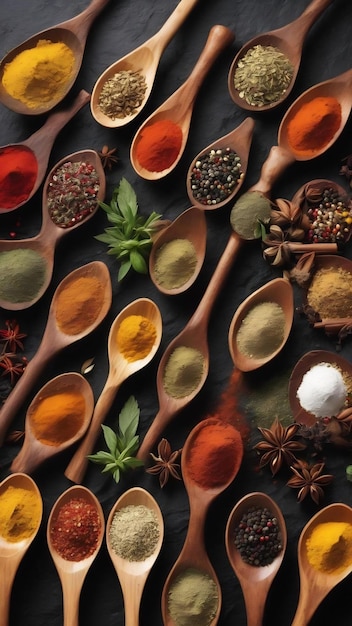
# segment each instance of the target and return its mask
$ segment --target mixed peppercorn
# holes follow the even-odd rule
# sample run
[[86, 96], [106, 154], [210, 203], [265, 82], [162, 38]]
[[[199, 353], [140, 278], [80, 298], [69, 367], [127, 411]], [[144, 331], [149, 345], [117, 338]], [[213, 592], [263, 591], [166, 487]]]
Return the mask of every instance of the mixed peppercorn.
[[194, 199], [204, 205], [215, 205], [227, 199], [232, 193], [238, 184], [241, 177], [241, 163], [240, 158], [235, 151], [229, 148], [223, 149], [214, 149], [199, 158], [195, 163], [191, 173], [191, 189]]
[[258, 507], [252, 506], [242, 516], [240, 521], [234, 529], [234, 538], [235, 546], [245, 562], [253, 566], [262, 566], [269, 565], [277, 556], [282, 551], [281, 534], [277, 518], [273, 516], [269, 509], [265, 507]]
[[342, 243], [346, 241], [350, 233], [352, 222], [352, 210], [351, 206], [346, 204], [345, 200], [341, 197], [337, 190], [330, 188], [326, 188], [322, 193], [320, 198], [315, 200], [312, 198], [307, 200], [308, 205], [307, 214], [311, 222], [311, 226], [307, 233], [307, 241], [310, 243]]

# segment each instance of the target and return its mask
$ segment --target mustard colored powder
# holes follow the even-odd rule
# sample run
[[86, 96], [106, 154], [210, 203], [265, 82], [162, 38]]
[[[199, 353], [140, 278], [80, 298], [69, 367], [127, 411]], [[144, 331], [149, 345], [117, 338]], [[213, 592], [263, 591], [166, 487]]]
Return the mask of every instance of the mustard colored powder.
[[147, 318], [141, 315], [130, 315], [122, 320], [118, 328], [116, 338], [118, 349], [127, 361], [132, 362], [146, 357], [150, 352], [155, 342], [157, 334], [154, 324]]

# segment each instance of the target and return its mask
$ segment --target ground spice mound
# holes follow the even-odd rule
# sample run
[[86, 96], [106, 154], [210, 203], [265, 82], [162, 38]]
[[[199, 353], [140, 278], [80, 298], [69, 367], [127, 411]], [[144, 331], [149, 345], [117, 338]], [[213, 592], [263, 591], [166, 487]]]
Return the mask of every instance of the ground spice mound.
[[352, 274], [346, 270], [340, 267], [334, 268], [322, 268], [315, 273], [308, 289], [307, 296], [307, 303], [319, 314], [322, 319], [329, 318], [352, 317]]

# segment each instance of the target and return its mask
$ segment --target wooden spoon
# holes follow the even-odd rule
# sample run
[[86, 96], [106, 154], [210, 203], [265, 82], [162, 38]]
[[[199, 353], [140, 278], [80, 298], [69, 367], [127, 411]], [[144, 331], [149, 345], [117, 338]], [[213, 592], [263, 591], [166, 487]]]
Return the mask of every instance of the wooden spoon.
[[298, 605], [294, 618], [292, 622], [292, 626], [307, 626], [319, 605], [332, 589], [350, 574], [352, 570], [352, 562], [342, 572], [329, 574], [321, 572], [310, 565], [307, 558], [306, 543], [307, 539], [313, 530], [318, 524], [332, 522], [344, 522], [352, 524], [352, 509], [348, 506], [342, 503], [334, 503], [317, 512], [306, 525], [301, 533], [298, 545], [298, 559], [300, 578], [300, 591]]
[[[68, 94], [76, 79], [81, 66], [87, 37], [90, 28], [95, 18], [107, 4], [109, 0], [93, 0], [85, 10], [75, 17], [50, 28], [39, 32], [26, 40], [18, 46], [9, 51], [0, 62], [0, 102], [10, 109], [20, 114], [33, 115], [44, 114], [50, 110], [55, 106]], [[73, 52], [75, 59], [73, 74], [67, 83], [65, 90], [49, 102], [45, 102], [40, 106], [33, 108], [29, 107], [24, 103], [14, 98], [8, 94], [3, 85], [2, 81], [5, 65], [13, 60], [22, 51], [36, 47], [39, 40], [47, 40], [54, 43], [61, 42], [67, 45]]]
[[[158, 32], [144, 43], [120, 59], [109, 66], [101, 75], [96, 82], [92, 92], [91, 109], [92, 114], [96, 121], [102, 125], [109, 128], [115, 128], [123, 126], [132, 121], [141, 111], [144, 107], [151, 93], [160, 59], [163, 52], [169, 43], [198, 1], [199, 0], [180, 0], [175, 9]], [[117, 73], [123, 70], [130, 70], [144, 75], [147, 87], [143, 100], [137, 111], [133, 114], [120, 119], [112, 119], [103, 113], [99, 106], [99, 102], [100, 94], [105, 83]]]
[[37, 527], [31, 536], [18, 542], [9, 542], [0, 536], [0, 575], [1, 583], [0, 606], [0, 626], [8, 626], [11, 594], [13, 584], [19, 565], [32, 542], [37, 534], [41, 523], [43, 506], [40, 492], [36, 484], [30, 476], [20, 473], [9, 475], [0, 485], [0, 494], [5, 492], [9, 486], [33, 491], [40, 502], [41, 508], [41, 512]]
[[[230, 95], [235, 104], [244, 109], [254, 111], [262, 111], [276, 108], [284, 102], [291, 92], [295, 82], [299, 69], [301, 60], [303, 44], [306, 36], [311, 27], [319, 16], [334, 0], [313, 0], [299, 17], [284, 27], [261, 34], [254, 37], [243, 46], [236, 55], [231, 65], [228, 76], [228, 87]], [[293, 68], [293, 75], [290, 84], [280, 99], [275, 102], [261, 106], [254, 106], [247, 103], [245, 99], [240, 97], [239, 93], [234, 84], [234, 75], [239, 62], [250, 49], [257, 45], [264, 46], [272, 46], [282, 52], [289, 60]]]
[[182, 475], [189, 499], [190, 509], [189, 524], [184, 544], [180, 554], [169, 574], [164, 585], [161, 604], [162, 608], [163, 622], [165, 626], [174, 626], [174, 622], [169, 613], [168, 606], [168, 597], [170, 588], [178, 575], [189, 568], [194, 568], [208, 575], [217, 585], [219, 599], [216, 615], [208, 626], [215, 626], [218, 621], [221, 609], [222, 597], [221, 590], [217, 576], [208, 556], [205, 546], [204, 530], [207, 513], [210, 506], [213, 502], [233, 481], [241, 465], [242, 455], [238, 457], [238, 462], [234, 467], [233, 472], [226, 483], [222, 485], [206, 489], [197, 484], [193, 479], [188, 470], [188, 459], [194, 440], [205, 426], [214, 422], [213, 418], [204, 419], [194, 427], [188, 436], [183, 448], [181, 459]]
[[[162, 104], [147, 119], [138, 130], [131, 144], [130, 156], [132, 165], [137, 173], [143, 178], [149, 180], [157, 180], [162, 178], [171, 172], [175, 167], [179, 161], [184, 151], [188, 137], [189, 131], [195, 100], [204, 78], [219, 55], [234, 39], [234, 33], [225, 26], [217, 25], [211, 29], [205, 46], [198, 60], [191, 73], [184, 83]], [[136, 149], [141, 133], [145, 127], [163, 119], [172, 121], [181, 128], [183, 137], [179, 153], [173, 164], [168, 168], [160, 172], [152, 172], [142, 167], [138, 161], [136, 154]]]
[[[149, 270], [150, 276], [154, 284], [160, 292], [169, 295], [174, 295], [182, 293], [191, 287], [198, 276], [204, 261], [206, 249], [207, 227], [204, 212], [196, 207], [191, 207], [182, 213], [166, 228], [155, 238], [153, 244], [149, 258]], [[155, 273], [155, 268], [158, 252], [163, 245], [177, 239], [186, 239], [192, 243], [196, 252], [197, 260], [196, 266], [192, 275], [183, 285], [175, 288], [168, 288], [161, 284]]]
[[[231, 322], [228, 335], [228, 340], [230, 353], [235, 366], [242, 371], [246, 372], [255, 370], [269, 362], [281, 351], [287, 340], [290, 333], [293, 321], [294, 311], [294, 305], [293, 290], [290, 282], [283, 278], [276, 278], [261, 287], [247, 297], [236, 310]], [[261, 358], [257, 358], [253, 356], [249, 356], [239, 350], [237, 340], [237, 334], [241, 325], [243, 320], [251, 309], [262, 302], [272, 302], [276, 303], [282, 308], [285, 318], [284, 334], [280, 346], [269, 355]]]
[[[113, 401], [120, 386], [126, 379], [147, 365], [153, 358], [159, 347], [162, 334], [162, 321], [159, 309], [152, 300], [145, 298], [140, 298], [127, 305], [116, 317], [111, 327], [108, 340], [109, 369], [108, 377], [94, 410], [93, 416], [86, 434], [67, 467], [65, 473], [66, 477], [78, 484], [83, 479], [88, 463], [87, 455], [90, 454], [101, 431], [101, 425], [112, 405]], [[132, 315], [142, 315], [151, 321], [156, 329], [156, 338], [152, 349], [146, 357], [131, 362], [126, 360], [119, 350], [116, 338], [117, 332], [122, 320]]]
[[[164, 523], [162, 513], [156, 501], [150, 493], [141, 487], [134, 487], [122, 494], [116, 502], [109, 514], [106, 527], [106, 540], [108, 552], [120, 582], [124, 600], [124, 622], [125, 626], [139, 626], [139, 613], [141, 600], [145, 584], [151, 570], [160, 552], [162, 546], [164, 534]], [[112, 521], [116, 512], [127, 506], [136, 506], [141, 505], [147, 507], [153, 511], [157, 517], [159, 529], [159, 538], [157, 544], [153, 553], [143, 561], [129, 561], [119, 556], [112, 547], [110, 537], [110, 529]]]
[[[49, 458], [63, 451], [77, 441], [83, 436], [87, 429], [92, 416], [94, 404], [94, 397], [92, 389], [87, 380], [80, 374], [76, 372], [69, 372], [58, 376], [46, 383], [33, 399], [27, 411], [25, 422], [25, 437], [22, 448], [18, 454], [14, 459], [10, 468], [11, 472], [23, 472], [30, 474], [40, 465]], [[72, 392], [81, 394], [84, 398], [85, 402], [85, 410], [83, 422], [79, 430], [70, 438], [58, 445], [49, 445], [44, 443], [37, 438], [31, 422], [31, 417], [37, 406], [44, 398], [66, 392], [70, 393]]]
[[[36, 352], [26, 367], [24, 372], [7, 398], [0, 411], [0, 446], [3, 442], [8, 428], [35, 382], [52, 359], [65, 348], [84, 338], [96, 329], [106, 316], [110, 308], [112, 300], [112, 291], [109, 270], [103, 262], [94, 261], [74, 270], [63, 279], [55, 291], [50, 307], [46, 326], [41, 342]], [[100, 312], [94, 322], [80, 333], [73, 335], [64, 334], [59, 328], [56, 321], [56, 305], [58, 296], [66, 285], [82, 276], [96, 276], [104, 287], [104, 298], [102, 299]]]
[[[64, 626], [78, 626], [79, 622], [79, 603], [81, 591], [86, 576], [100, 549], [104, 535], [105, 523], [103, 511], [99, 501], [93, 493], [88, 489], [82, 486], [73, 486], [68, 489], [58, 498], [53, 507], [50, 514], [47, 527], [47, 541], [50, 553], [59, 576], [61, 583], [63, 595], [63, 622]], [[101, 525], [98, 542], [94, 553], [90, 556], [80, 561], [70, 561], [62, 558], [56, 550], [52, 543], [51, 534], [51, 528], [55, 522], [60, 509], [69, 501], [76, 498], [82, 499], [95, 507], [99, 516]]]
[[[0, 298], [0, 307], [10, 310], [23, 310], [32, 306], [44, 295], [51, 281], [53, 272], [54, 264], [55, 250], [58, 243], [65, 235], [75, 230], [91, 218], [96, 212], [99, 205], [99, 201], [103, 200], [105, 195], [106, 181], [105, 174], [98, 153], [92, 150], [82, 150], [66, 156], [57, 163], [52, 169], [48, 175], [43, 189], [42, 206], [42, 224], [40, 232], [34, 237], [30, 238], [14, 240], [0, 240], [0, 253], [15, 250], [28, 249], [36, 251], [44, 259], [46, 266], [45, 280], [41, 288], [32, 300], [23, 302], [13, 302]], [[70, 227], [64, 228], [54, 223], [50, 216], [48, 208], [48, 194], [50, 182], [55, 171], [63, 164], [69, 161], [76, 162], [83, 161], [92, 164], [98, 173], [100, 187], [98, 192], [96, 205], [93, 211], [85, 216]]]
[[[246, 174], [248, 163], [248, 158], [254, 129], [255, 121], [248, 116], [241, 124], [232, 131], [212, 143], [207, 147], [199, 152], [197, 156], [193, 160], [188, 170], [186, 182], [188, 196], [192, 205], [204, 210], [212, 210], [221, 208], [230, 202], [238, 192], [242, 185]], [[233, 189], [230, 195], [224, 200], [213, 205], [207, 205], [200, 202], [194, 197], [192, 190], [192, 172], [196, 162], [205, 155], [206, 155], [212, 150], [225, 149], [229, 148], [236, 152], [240, 158], [241, 166], [241, 174], [238, 183]]]
[[0, 148], [0, 153], [3, 149], [10, 148], [20, 148], [32, 152], [37, 162], [38, 167], [36, 180], [30, 193], [25, 200], [10, 208], [4, 208], [0, 206], [0, 213], [8, 213], [13, 211], [24, 205], [36, 192], [40, 186], [46, 173], [50, 154], [55, 140], [59, 132], [90, 99], [90, 94], [83, 90], [81, 90], [71, 106], [67, 109], [63, 111], [52, 113], [42, 127], [23, 142], [14, 144], [9, 144]]
[[[263, 616], [268, 594], [273, 581], [280, 567], [284, 557], [287, 543], [287, 534], [285, 521], [281, 511], [277, 504], [267, 494], [259, 492], [253, 492], [240, 499], [231, 512], [226, 525], [225, 538], [226, 549], [229, 560], [233, 570], [241, 585], [245, 603], [247, 616], [247, 626], [261, 626], [263, 622]], [[244, 561], [235, 545], [234, 538], [234, 531], [243, 516], [248, 510], [252, 506], [260, 508], [267, 508], [277, 518], [281, 536], [282, 550], [269, 565], [256, 567], [249, 564]]]

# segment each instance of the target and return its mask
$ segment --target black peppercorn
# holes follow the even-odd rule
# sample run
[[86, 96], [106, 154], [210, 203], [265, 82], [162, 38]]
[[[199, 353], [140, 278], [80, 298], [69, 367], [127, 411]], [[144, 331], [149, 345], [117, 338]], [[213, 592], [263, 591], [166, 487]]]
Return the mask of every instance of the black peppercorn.
[[235, 151], [230, 148], [211, 150], [208, 154], [204, 155], [197, 160], [191, 172], [191, 188], [194, 199], [206, 206], [212, 206], [224, 201], [229, 197], [237, 185], [242, 175], [240, 158]]
[[250, 507], [243, 515], [240, 521], [234, 529], [234, 543], [242, 558], [247, 563], [254, 566], [264, 566], [270, 564], [282, 550], [281, 535], [277, 519], [272, 514], [267, 508], [255, 507]]

